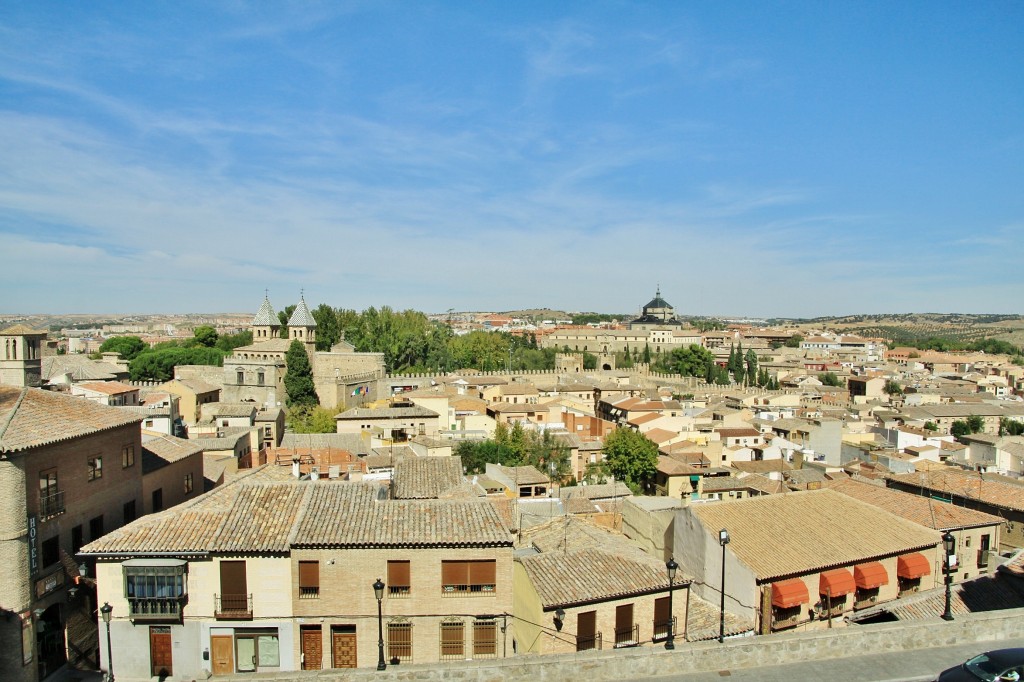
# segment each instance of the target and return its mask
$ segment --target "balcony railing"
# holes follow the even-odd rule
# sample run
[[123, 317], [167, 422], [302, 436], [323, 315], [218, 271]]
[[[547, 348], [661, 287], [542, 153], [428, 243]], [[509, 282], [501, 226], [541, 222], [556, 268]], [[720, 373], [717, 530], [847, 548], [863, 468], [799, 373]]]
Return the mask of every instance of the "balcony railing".
[[64, 491], [59, 491], [46, 495], [40, 495], [40, 516], [45, 518], [55, 516], [65, 512], [64, 495]]
[[615, 647], [618, 648], [636, 646], [639, 644], [639, 624], [633, 624], [633, 626], [622, 629], [616, 628], [615, 633]]
[[602, 650], [602, 633], [598, 632], [590, 636], [576, 636], [577, 644], [576, 649], [577, 651], [598, 650]]
[[676, 618], [674, 617], [666, 621], [655, 621], [653, 625], [653, 640], [656, 641], [667, 639], [670, 633], [674, 633], [676, 626]]
[[252, 609], [252, 595], [239, 595], [225, 594], [223, 595], [215, 595], [215, 618], [222, 620], [251, 620], [253, 616]]
[[183, 599], [179, 598], [129, 598], [130, 618], [134, 621], [181, 621]]

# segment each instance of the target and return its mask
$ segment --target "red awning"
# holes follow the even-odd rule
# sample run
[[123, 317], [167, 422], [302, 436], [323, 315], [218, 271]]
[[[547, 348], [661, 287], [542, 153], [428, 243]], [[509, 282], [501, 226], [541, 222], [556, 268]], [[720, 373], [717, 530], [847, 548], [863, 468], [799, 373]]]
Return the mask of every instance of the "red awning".
[[914, 579], [930, 574], [931, 570], [931, 565], [927, 558], [919, 553], [913, 553], [898, 557], [897, 564], [897, 573], [898, 577], [906, 579]]
[[781, 608], [791, 608], [795, 606], [809, 602], [809, 595], [806, 585], [803, 580], [797, 578], [784, 580], [772, 583], [772, 605]]
[[847, 569], [832, 569], [834, 570], [825, 571], [820, 574], [820, 580], [819, 593], [823, 595], [827, 594], [834, 598], [846, 595], [852, 593], [856, 590], [856, 585], [853, 574]]
[[880, 562], [869, 562], [855, 566], [854, 571], [855, 582], [857, 587], [861, 589], [874, 589], [884, 585], [887, 585], [889, 581], [887, 572]]

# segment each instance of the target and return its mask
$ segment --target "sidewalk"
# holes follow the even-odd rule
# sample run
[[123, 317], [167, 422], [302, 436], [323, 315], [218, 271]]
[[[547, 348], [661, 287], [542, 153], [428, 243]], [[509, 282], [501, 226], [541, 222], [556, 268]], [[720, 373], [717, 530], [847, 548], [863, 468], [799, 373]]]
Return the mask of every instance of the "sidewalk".
[[939, 672], [960, 663], [978, 653], [994, 649], [1024, 647], [1024, 639], [1009, 640], [974, 643], [949, 647], [922, 649], [813, 661], [747, 669], [660, 676], [652, 679], [667, 682], [766, 682], [799, 682], [821, 680], [831, 682], [928, 682], [936, 679]]

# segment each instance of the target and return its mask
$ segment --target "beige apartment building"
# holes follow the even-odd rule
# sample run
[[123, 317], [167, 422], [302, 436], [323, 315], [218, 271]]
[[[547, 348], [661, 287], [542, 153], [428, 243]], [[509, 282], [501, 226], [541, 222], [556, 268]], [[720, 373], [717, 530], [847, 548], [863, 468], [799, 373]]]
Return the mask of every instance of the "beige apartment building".
[[[169, 512], [143, 519], [84, 547], [82, 554], [97, 562], [98, 600], [112, 605], [112, 656], [120, 678], [160, 676], [189, 679], [249, 672], [271, 672], [377, 666], [379, 624], [384, 631], [384, 660], [391, 665], [511, 656], [512, 536], [492, 504], [483, 499], [388, 499], [387, 488], [378, 484], [290, 478], [287, 467], [262, 467]], [[380, 622], [374, 584], [378, 578], [383, 582]]]

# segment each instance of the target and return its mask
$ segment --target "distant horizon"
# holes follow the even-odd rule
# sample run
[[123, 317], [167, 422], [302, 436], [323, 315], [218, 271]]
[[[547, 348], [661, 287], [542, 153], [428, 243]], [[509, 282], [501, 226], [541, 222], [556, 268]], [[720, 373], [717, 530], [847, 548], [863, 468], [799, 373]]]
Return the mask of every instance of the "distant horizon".
[[660, 289], [681, 314], [707, 317], [715, 310], [741, 310], [739, 317], [835, 318], [866, 307], [887, 311], [986, 309], [1009, 315], [1022, 308], [1024, 221], [1024, 3], [1012, 0], [977, 3], [757, 3], [580, 2], [548, 3], [201, 3], [39, 2], [0, 7], [0, 303], [16, 310], [196, 310], [212, 305], [253, 311], [267, 288], [276, 307], [305, 297], [361, 311], [385, 299], [396, 309], [513, 310], [521, 300], [554, 301], [552, 308], [634, 310]]

